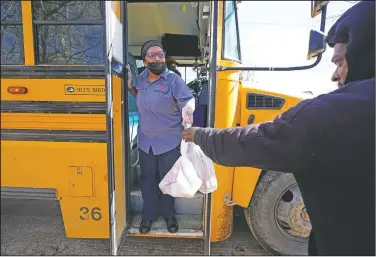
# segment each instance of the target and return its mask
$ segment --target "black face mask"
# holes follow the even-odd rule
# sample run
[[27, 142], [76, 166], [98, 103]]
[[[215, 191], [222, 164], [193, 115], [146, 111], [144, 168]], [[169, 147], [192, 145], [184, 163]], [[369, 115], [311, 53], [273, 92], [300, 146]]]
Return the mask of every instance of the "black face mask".
[[163, 73], [166, 68], [167, 67], [165, 62], [152, 62], [148, 63], [147, 67], [149, 70], [151, 72], [156, 75], [161, 75], [159, 74]]

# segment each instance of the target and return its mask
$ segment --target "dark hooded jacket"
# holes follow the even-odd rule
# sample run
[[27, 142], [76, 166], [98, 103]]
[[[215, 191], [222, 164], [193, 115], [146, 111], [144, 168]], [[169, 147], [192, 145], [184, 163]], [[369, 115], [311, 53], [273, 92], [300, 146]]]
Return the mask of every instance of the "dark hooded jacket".
[[264, 170], [271, 170], [294, 174], [306, 206], [315, 236], [310, 238], [314, 243], [309, 255], [375, 255], [375, 107], [374, 50], [375, 46], [374, 31], [374, 8], [367, 3], [359, 3], [344, 14], [329, 32], [328, 41], [330, 45], [343, 41], [349, 43], [346, 57], [349, 65], [349, 73], [347, 81], [351, 82], [332, 92], [312, 99], [302, 101], [270, 122], [242, 127], [224, 129], [200, 128], [196, 131], [194, 141], [208, 157], [220, 165], [242, 167], [254, 167]]

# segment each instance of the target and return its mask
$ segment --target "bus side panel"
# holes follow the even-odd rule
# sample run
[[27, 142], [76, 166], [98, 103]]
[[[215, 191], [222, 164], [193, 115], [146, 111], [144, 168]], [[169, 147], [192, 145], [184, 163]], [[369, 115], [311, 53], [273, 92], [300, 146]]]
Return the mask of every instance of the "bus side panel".
[[[225, 204], [225, 197], [231, 200], [232, 194], [233, 177], [234, 167], [226, 167], [214, 164], [218, 183], [218, 189], [213, 192], [212, 203], [211, 241], [221, 241], [226, 239], [231, 236], [233, 224], [233, 207]], [[215, 117], [215, 121], [214, 128], [223, 128], [232, 127], [236, 118], [236, 109], [238, 97], [239, 76], [239, 72], [222, 72], [218, 74], [216, 92]]]
[[[1, 79], [1, 100], [16, 101], [53, 101], [76, 102], [105, 102], [105, 81], [102, 79], [68, 79], [46, 78], [37, 78], [33, 79], [29, 78], [7, 78], [5, 79]], [[28, 91], [26, 94], [12, 94], [8, 93], [8, 87], [12, 86], [19, 86], [26, 87]], [[68, 90], [71, 86], [74, 90], [73, 92]]]
[[126, 204], [125, 200], [126, 194], [126, 186], [125, 168], [124, 147], [125, 139], [122, 132], [122, 122], [124, 122], [124, 116], [122, 110], [122, 79], [114, 75], [112, 76], [113, 92], [113, 110], [114, 120], [113, 118], [114, 126], [114, 159], [115, 193], [116, 226], [116, 238], [120, 238], [123, 231], [123, 229], [126, 225]]
[[[225, 204], [225, 195], [230, 198], [232, 193], [233, 172], [234, 168], [221, 166], [214, 163], [218, 186], [217, 190], [212, 193], [211, 224], [210, 240], [213, 242], [222, 241], [230, 237], [232, 233], [233, 223], [233, 207]], [[214, 123], [214, 128], [223, 128], [232, 126], [235, 112], [231, 113], [232, 107], [236, 107], [238, 92], [230, 90], [234, 86], [234, 82], [230, 81], [228, 76], [231, 72], [218, 72], [216, 79], [217, 83], [216, 87], [215, 98]], [[219, 10], [218, 15], [217, 40], [217, 65], [223, 65], [228, 62], [221, 60], [223, 17], [223, 2], [219, 0], [218, 5]]]
[[1, 118], [0, 122], [1, 126], [1, 129], [14, 129], [57, 130], [68, 130], [101, 131], [105, 131], [106, 129], [105, 115], [101, 114], [64, 114], [42, 113], [44, 114], [36, 113], [1, 113]]
[[234, 177], [233, 200], [237, 205], [242, 207], [247, 208], [256, 186], [260, 175], [262, 170], [256, 168], [240, 167], [235, 167]]
[[1, 187], [10, 187], [49, 188], [57, 190], [57, 195], [60, 202], [67, 237], [72, 238], [109, 238], [108, 200], [108, 184], [106, 154], [106, 143], [86, 143], [23, 141], [13, 141], [1, 140]]
[[[56, 189], [61, 208], [67, 238], [109, 238], [107, 155], [106, 140], [102, 138], [106, 131], [105, 114], [105, 84], [103, 79], [9, 78], [1, 79], [1, 96], [2, 104], [1, 123], [2, 135], [1, 146], [1, 187]], [[23, 86], [28, 89], [26, 94], [10, 94], [7, 90], [9, 86]], [[75, 133], [86, 138], [74, 137]], [[73, 92], [67, 88], [74, 88]]]
[[[241, 107], [240, 126], [247, 126], [250, 115], [254, 115], [254, 119], [253, 124], [270, 121], [274, 120], [276, 116], [286, 111], [291, 107], [297, 104], [302, 99], [298, 98], [284, 95], [273, 92], [263, 91], [258, 89], [252, 88], [248, 86], [243, 84], [241, 88], [241, 99], [240, 103]], [[261, 171], [260, 169], [247, 167], [237, 167], [235, 169], [233, 193], [233, 200], [238, 205], [242, 207], [247, 208], [249, 204], [257, 184]], [[248, 93], [253, 93], [261, 95], [266, 95], [270, 97], [274, 96], [279, 98], [283, 98], [285, 102], [281, 108], [273, 109], [262, 108], [252, 109], [247, 109], [247, 101]]]

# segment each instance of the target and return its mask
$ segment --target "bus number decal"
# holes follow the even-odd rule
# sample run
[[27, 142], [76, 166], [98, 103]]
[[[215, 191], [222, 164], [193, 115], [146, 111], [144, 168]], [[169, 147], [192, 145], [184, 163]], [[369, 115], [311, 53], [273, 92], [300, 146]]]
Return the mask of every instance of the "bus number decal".
[[80, 219], [83, 220], [89, 220], [91, 215], [91, 218], [95, 221], [100, 221], [102, 218], [101, 209], [98, 207], [96, 207], [92, 208], [90, 215], [88, 215], [89, 211], [90, 211], [88, 207], [81, 207], [80, 210], [82, 213], [82, 215], [80, 215]]

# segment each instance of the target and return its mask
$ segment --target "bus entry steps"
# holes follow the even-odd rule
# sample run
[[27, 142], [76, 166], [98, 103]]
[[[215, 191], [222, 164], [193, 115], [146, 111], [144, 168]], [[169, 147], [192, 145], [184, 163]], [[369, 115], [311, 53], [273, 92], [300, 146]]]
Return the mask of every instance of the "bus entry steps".
[[175, 237], [181, 237], [190, 238], [188, 237], [196, 238], [203, 237], [203, 226], [202, 215], [182, 214], [177, 214], [176, 217], [179, 227], [178, 233], [172, 233], [168, 232], [167, 227], [166, 221], [161, 216], [157, 221], [153, 221], [151, 231], [147, 234], [140, 234], [139, 229], [142, 218], [140, 213], [134, 213], [131, 225], [129, 232], [129, 235], [147, 236], [150, 235], [150, 236], [155, 235]]
[[[193, 198], [175, 198], [175, 209], [177, 214], [183, 214], [202, 215], [203, 211], [203, 194], [199, 192], [197, 192]], [[131, 201], [131, 208], [132, 212], [136, 213], [140, 213], [142, 211], [143, 201], [141, 191], [139, 188], [134, 189], [136, 190], [132, 190], [130, 195]]]

